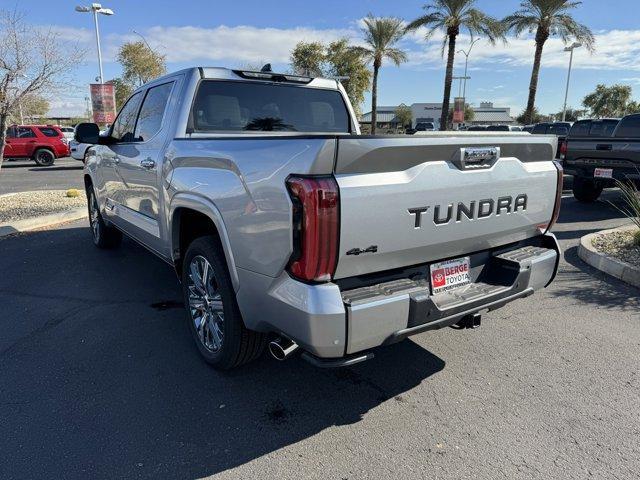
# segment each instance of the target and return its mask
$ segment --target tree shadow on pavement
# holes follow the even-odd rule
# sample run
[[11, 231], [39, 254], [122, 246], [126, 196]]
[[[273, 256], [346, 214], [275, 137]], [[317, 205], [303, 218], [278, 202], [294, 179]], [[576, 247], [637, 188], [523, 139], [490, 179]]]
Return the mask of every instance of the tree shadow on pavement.
[[180, 292], [172, 269], [129, 240], [117, 251], [99, 251], [93, 247], [86, 228], [66, 228], [0, 240], [1, 257], [0, 300], [4, 305], [0, 325], [10, 340], [0, 344], [0, 453], [0, 478], [108, 478], [125, 477], [198, 478], [225, 471], [312, 436], [330, 427], [356, 423], [383, 402], [402, 402], [401, 395], [443, 369], [446, 362], [410, 341], [379, 349], [373, 360], [342, 370], [317, 369], [297, 357], [281, 364], [266, 357], [232, 372], [220, 373], [210, 368], [199, 357], [185, 324]]
[[[602, 308], [615, 307], [623, 310], [640, 311], [640, 293], [638, 289], [600, 271], [583, 262], [578, 255], [578, 247], [574, 246], [564, 252], [564, 260], [574, 268], [566, 268], [559, 271], [554, 283], [553, 295], [561, 297], [571, 296], [582, 302], [592, 304]], [[598, 281], [594, 282], [592, 277], [597, 277]]]

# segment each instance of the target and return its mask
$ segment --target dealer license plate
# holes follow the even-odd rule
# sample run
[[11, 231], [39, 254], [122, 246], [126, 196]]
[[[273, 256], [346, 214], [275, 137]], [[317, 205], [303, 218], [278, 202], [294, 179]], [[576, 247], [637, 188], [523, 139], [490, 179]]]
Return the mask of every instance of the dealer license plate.
[[594, 173], [594, 177], [597, 178], [612, 178], [613, 173], [613, 169], [609, 168], [595, 168]]
[[435, 294], [455, 289], [468, 284], [471, 282], [469, 274], [470, 268], [470, 260], [468, 256], [462, 258], [454, 259], [436, 263], [430, 266], [431, 282], [431, 286], [432, 294]]

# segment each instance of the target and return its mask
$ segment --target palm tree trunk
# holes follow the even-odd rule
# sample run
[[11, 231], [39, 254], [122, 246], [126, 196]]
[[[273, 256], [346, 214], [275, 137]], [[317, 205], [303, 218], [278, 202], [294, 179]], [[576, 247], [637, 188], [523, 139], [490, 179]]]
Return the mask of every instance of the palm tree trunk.
[[376, 134], [377, 118], [377, 86], [378, 74], [380, 66], [378, 62], [374, 60], [373, 68], [372, 91], [372, 104], [371, 127], [371, 134], [374, 135]]
[[535, 99], [537, 91], [537, 87], [543, 47], [546, 40], [543, 36], [536, 33], [536, 46], [533, 67], [530, 81], [528, 101], [525, 113], [525, 122], [529, 124], [533, 123], [533, 117], [535, 105]]
[[448, 54], [445, 78], [444, 91], [442, 110], [440, 121], [440, 130], [447, 130], [448, 124], [449, 111], [451, 87], [453, 74], [453, 69], [456, 44], [456, 35], [452, 34], [449, 34], [448, 47]]

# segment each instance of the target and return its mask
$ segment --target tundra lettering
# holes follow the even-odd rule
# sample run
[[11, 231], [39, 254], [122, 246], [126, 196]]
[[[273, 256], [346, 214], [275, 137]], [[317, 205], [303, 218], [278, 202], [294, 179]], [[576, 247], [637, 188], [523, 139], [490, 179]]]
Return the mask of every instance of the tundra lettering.
[[[525, 211], [527, 207], [527, 194], [519, 194], [514, 200], [512, 196], [505, 196], [497, 198], [497, 202], [492, 199], [484, 199], [477, 202], [478, 208], [476, 213], [476, 201], [470, 201], [467, 205], [463, 202], [458, 202], [456, 206], [456, 223], [461, 222], [464, 215], [468, 220], [490, 217], [494, 212], [494, 206], [497, 205], [495, 216], [500, 216], [502, 212], [508, 214], [512, 212]], [[441, 214], [442, 205], [434, 205], [433, 223], [436, 225], [445, 225], [451, 222], [453, 215], [454, 204], [451, 203], [446, 206], [447, 214]], [[418, 208], [410, 208], [406, 210], [412, 215], [415, 215], [414, 220], [414, 228], [417, 229], [421, 228], [421, 216], [428, 211], [430, 206]]]
[[75, 141], [89, 145], [84, 170], [92, 240], [98, 248], [116, 248], [125, 233], [172, 266], [181, 281], [186, 325], [201, 357], [215, 368], [228, 369], [259, 358], [266, 348], [279, 361], [298, 354], [315, 365], [340, 367], [372, 358], [374, 347], [391, 344], [418, 333], [453, 325], [479, 325], [479, 312], [487, 312], [546, 287], [555, 277], [559, 255], [557, 240], [548, 232], [557, 217], [562, 176], [552, 157], [556, 146], [554, 137], [514, 133], [484, 137], [476, 132], [433, 132], [412, 136], [362, 136], [357, 118], [340, 81], [276, 73], [267, 64], [260, 72], [199, 67], [168, 74], [138, 88], [124, 104], [109, 132], [101, 135], [96, 124], [78, 124]]

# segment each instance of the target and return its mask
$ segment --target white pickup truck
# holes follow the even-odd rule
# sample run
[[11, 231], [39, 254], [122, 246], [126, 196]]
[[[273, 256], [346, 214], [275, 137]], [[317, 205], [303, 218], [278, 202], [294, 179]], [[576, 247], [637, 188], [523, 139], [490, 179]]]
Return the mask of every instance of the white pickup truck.
[[84, 175], [94, 244], [102, 248], [116, 247], [124, 232], [174, 267], [181, 279], [188, 324], [201, 355], [216, 368], [227, 369], [257, 358], [268, 344], [273, 356], [282, 360], [297, 351], [318, 366], [344, 366], [370, 358], [375, 347], [390, 344], [417, 333], [448, 326], [478, 327], [481, 315], [546, 286], [554, 279], [560, 255], [556, 238], [548, 232], [559, 215], [562, 173], [555, 161], [556, 138], [516, 133], [443, 132], [420, 136], [363, 136], [342, 86], [336, 80], [219, 68], [191, 68], [167, 75], [139, 88], [123, 107], [107, 136], [99, 136], [96, 124], [82, 124], [76, 128], [76, 141], [95, 145], [87, 150]]

